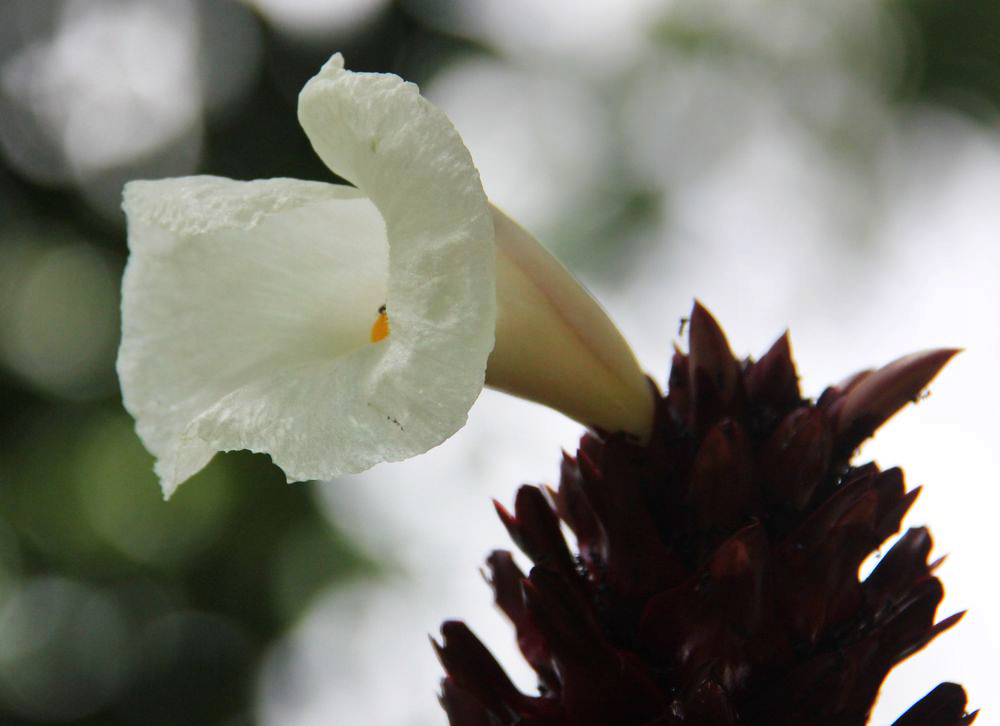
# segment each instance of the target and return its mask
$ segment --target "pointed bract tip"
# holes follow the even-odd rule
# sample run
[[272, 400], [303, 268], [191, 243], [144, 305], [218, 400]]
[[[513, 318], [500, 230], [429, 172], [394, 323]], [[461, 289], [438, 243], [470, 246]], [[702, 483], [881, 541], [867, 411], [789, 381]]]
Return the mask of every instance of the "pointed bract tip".
[[962, 726], [970, 724], [975, 720], [978, 711], [966, 714], [967, 697], [963, 688], [955, 683], [946, 682], [938, 685], [891, 725], [896, 726]]
[[755, 404], [765, 406], [777, 412], [785, 413], [799, 406], [801, 402], [798, 375], [792, 356], [789, 333], [787, 329], [774, 343], [761, 359], [748, 365], [745, 372], [745, 385], [749, 396]]
[[517, 521], [514, 515], [511, 514], [498, 500], [494, 499], [493, 502], [496, 513], [507, 530], [512, 534], [517, 531]]
[[[865, 376], [851, 386], [835, 411], [831, 409], [837, 436], [849, 433], [862, 436], [854, 444], [859, 443], [909, 402], [916, 401], [925, 388], [960, 350], [956, 348], [943, 348], [914, 353], [900, 358]], [[863, 428], [863, 433], [854, 431], [859, 425]]]
[[728, 341], [721, 327], [709, 310], [696, 299], [690, 315], [689, 336], [689, 347], [691, 355], [695, 356], [699, 351], [703, 354], [711, 353], [713, 358], [717, 356], [728, 355], [731, 359], [733, 357]]
[[444, 659], [444, 645], [436, 640], [432, 634], [428, 633], [427, 636], [432, 647], [442, 667], [446, 667]]
[[739, 371], [738, 365], [722, 328], [711, 314], [700, 302], [696, 300], [690, 316], [689, 337], [689, 374], [696, 400], [699, 396], [699, 371], [703, 372], [723, 401], [728, 401], [735, 393]]
[[951, 627], [959, 622], [964, 618], [968, 611], [966, 609], [955, 613], [940, 621], [937, 626]]

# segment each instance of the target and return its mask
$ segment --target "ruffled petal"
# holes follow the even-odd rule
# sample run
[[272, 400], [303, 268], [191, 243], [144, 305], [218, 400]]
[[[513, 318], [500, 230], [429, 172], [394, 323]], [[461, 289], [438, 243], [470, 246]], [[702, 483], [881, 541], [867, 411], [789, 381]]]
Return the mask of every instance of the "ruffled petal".
[[[128, 219], [130, 255], [123, 284], [123, 336], [117, 364], [125, 405], [136, 418], [139, 435], [157, 459], [156, 468], [166, 495], [207, 463], [215, 451], [245, 448], [269, 453], [291, 478], [309, 478], [362, 469], [398, 449], [384, 444], [384, 431], [395, 427], [365, 403], [373, 378], [387, 354], [386, 347], [369, 343], [368, 332], [386, 293], [388, 251], [382, 219], [370, 202], [350, 187], [283, 179], [243, 182], [207, 176], [127, 184], [124, 205]], [[365, 447], [352, 445], [363, 435]]]
[[496, 310], [494, 234], [490, 209], [469, 153], [448, 118], [420, 95], [417, 87], [392, 75], [345, 72], [342, 57], [337, 53], [304, 88], [299, 98], [299, 119], [314, 148], [329, 168], [359, 188], [383, 214], [389, 245], [388, 307], [391, 330], [387, 360], [392, 369], [379, 384], [373, 403], [419, 437], [424, 450], [444, 440], [465, 423], [467, 412], [483, 386], [487, 358], [493, 347]]
[[[464, 424], [468, 410], [482, 388], [487, 358], [492, 348], [496, 315], [493, 228], [489, 208], [467, 150], [444, 115], [419, 96], [416, 87], [393, 76], [347, 73], [338, 54], [304, 87], [299, 116], [317, 151], [332, 169], [359, 188], [284, 180], [241, 182], [205, 177], [131, 183], [124, 194], [131, 254], [123, 285], [123, 338], [118, 365], [126, 407], [136, 417], [139, 434], [154, 456], [165, 494], [203, 467], [217, 450], [248, 449], [269, 454], [291, 479], [329, 478], [418, 454], [442, 442]], [[369, 335], [380, 305], [388, 305], [388, 336], [374, 343]]]
[[417, 86], [390, 75], [349, 73], [338, 53], [307, 84], [300, 95], [299, 119], [317, 153], [332, 170], [357, 186], [374, 202], [385, 218], [390, 247], [389, 309], [394, 337], [399, 329], [399, 343], [413, 347], [413, 338], [422, 341], [412, 352], [422, 362], [400, 372], [405, 389], [452, 387], [447, 399], [455, 402], [454, 411], [470, 406], [483, 383], [482, 371], [492, 350], [486, 382], [507, 392], [554, 407], [581, 422], [611, 431], [623, 430], [643, 438], [651, 427], [653, 401], [648, 383], [624, 340], [589, 294], [533, 238], [488, 205], [470, 155], [445, 115], [420, 96]]

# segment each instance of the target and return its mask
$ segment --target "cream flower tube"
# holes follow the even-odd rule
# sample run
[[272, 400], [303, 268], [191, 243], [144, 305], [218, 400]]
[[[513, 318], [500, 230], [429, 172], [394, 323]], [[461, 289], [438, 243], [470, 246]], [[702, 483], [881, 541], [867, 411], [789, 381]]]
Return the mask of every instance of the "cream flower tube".
[[[420, 96], [417, 87], [391, 75], [347, 73], [338, 53], [302, 89], [298, 118], [320, 158], [354, 187], [286, 179], [241, 182], [211, 176], [129, 183], [124, 195], [130, 253], [123, 283], [123, 334], [117, 365], [126, 408], [136, 417], [138, 434], [153, 454], [165, 496], [208, 463], [216, 451], [243, 449], [268, 453], [290, 480], [329, 478], [418, 454], [442, 442], [462, 426], [484, 383], [488, 357], [497, 364], [496, 386], [559, 408], [587, 424], [644, 435], [651, 421], [652, 399], [631, 353], [593, 300], [529, 236], [490, 208], [468, 152], [447, 117]], [[589, 357], [599, 363], [585, 363], [571, 388], [566, 368]]]
[[624, 431], [643, 441], [649, 433], [653, 419], [654, 402], [649, 382], [644, 378], [629, 346], [598, 304], [554, 257], [512, 219], [493, 207], [496, 243], [498, 315], [496, 325], [496, 345], [489, 359], [486, 375], [487, 385], [551, 407], [580, 422], [609, 432]]

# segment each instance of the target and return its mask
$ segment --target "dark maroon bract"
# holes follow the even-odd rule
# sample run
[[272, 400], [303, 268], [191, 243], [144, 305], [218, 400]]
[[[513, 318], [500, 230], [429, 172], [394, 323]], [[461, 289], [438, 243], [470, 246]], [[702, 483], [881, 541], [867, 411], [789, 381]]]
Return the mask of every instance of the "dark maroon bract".
[[[538, 695], [520, 693], [488, 651], [462, 622], [445, 622], [437, 652], [446, 671], [441, 700], [452, 726], [619, 726], [864, 725], [887, 672], [960, 619], [961, 613], [934, 622], [943, 589], [927, 559], [932, 544], [926, 528], [912, 528], [890, 548], [864, 582], [857, 575], [861, 562], [895, 532], [920, 489], [906, 491], [902, 471], [848, 463], [857, 446], [907, 402], [915, 399], [956, 351], [941, 350], [915, 354], [827, 389], [815, 403], [801, 398], [787, 337], [783, 335], [759, 361], [736, 361], [717, 322], [697, 303], [690, 318], [690, 353], [675, 353], [667, 394], [659, 400], [653, 437], [642, 447], [620, 436], [584, 435], [575, 458], [565, 455], [558, 492], [527, 485], [518, 490], [512, 514], [498, 503], [497, 510], [510, 535], [534, 565], [527, 577], [504, 550], [487, 558], [497, 604], [514, 624], [521, 652], [538, 675]], [[954, 726], [973, 722], [962, 687], [945, 682], [901, 716], [894, 726]], [[560, 519], [575, 533], [579, 552], [573, 555], [560, 532]]]

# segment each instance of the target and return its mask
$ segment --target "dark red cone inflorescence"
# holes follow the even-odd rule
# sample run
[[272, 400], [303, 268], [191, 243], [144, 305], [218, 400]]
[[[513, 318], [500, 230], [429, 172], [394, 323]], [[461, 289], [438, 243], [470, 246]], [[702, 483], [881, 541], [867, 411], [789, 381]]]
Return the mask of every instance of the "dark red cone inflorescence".
[[[902, 471], [848, 463], [857, 446], [907, 402], [915, 399], [956, 351], [941, 350], [915, 354], [827, 389], [815, 403], [802, 398], [786, 334], [758, 361], [736, 361], [717, 322], [697, 303], [690, 319], [690, 353], [675, 353], [667, 395], [659, 399], [653, 436], [645, 446], [618, 435], [585, 434], [575, 457], [564, 456], [558, 492], [526, 485], [517, 492], [512, 513], [497, 502], [497, 512], [515, 543], [534, 564], [526, 575], [507, 551], [496, 551], [487, 559], [496, 603], [513, 623], [521, 651], [538, 676], [538, 694], [521, 693], [481, 642], [460, 621], [445, 622], [437, 651], [446, 672], [441, 699], [452, 726], [735, 726], [820, 726], [864, 724], [887, 672], [959, 620], [961, 613], [934, 622], [943, 589], [927, 560], [932, 544], [926, 528], [909, 529], [861, 582], [858, 566], [896, 531], [919, 490], [906, 491]], [[962, 687], [945, 682], [912, 707], [893, 726], [955, 726], [973, 722]], [[573, 555], [560, 530], [561, 521], [575, 534], [579, 551]]]

